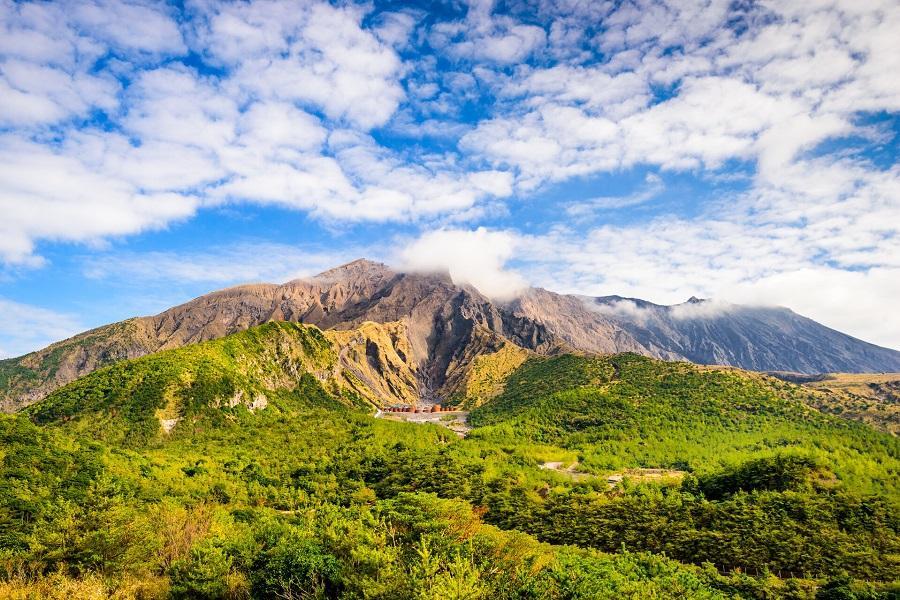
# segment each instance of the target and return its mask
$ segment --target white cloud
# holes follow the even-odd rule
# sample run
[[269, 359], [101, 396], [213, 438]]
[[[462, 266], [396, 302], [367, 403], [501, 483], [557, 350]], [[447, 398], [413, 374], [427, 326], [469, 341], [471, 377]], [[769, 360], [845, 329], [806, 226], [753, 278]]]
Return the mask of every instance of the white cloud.
[[216, 247], [198, 252], [174, 252], [162, 251], [138, 253], [118, 252], [89, 257], [84, 260], [83, 272], [89, 278], [101, 280], [139, 282], [143, 284], [203, 284], [220, 285], [255, 282], [281, 283], [294, 279], [313, 275], [366, 254], [364, 249], [348, 247], [340, 251], [324, 251], [283, 244], [263, 242], [246, 242], [226, 247]]
[[61, 151], [54, 151], [42, 145], [9, 135], [0, 137], [0, 211], [4, 218], [0, 222], [0, 255], [13, 263], [31, 259], [35, 239], [50, 239], [66, 241], [87, 241], [103, 236], [135, 233], [145, 229], [161, 227], [172, 221], [192, 216], [199, 202], [193, 197], [169, 193], [141, 192], [133, 183], [97, 170], [92, 165]]
[[258, 0], [250, 3], [218, 6], [209, 17], [209, 26], [199, 34], [215, 58], [234, 71], [228, 84], [249, 97], [307, 103], [322, 110], [331, 118], [344, 118], [364, 129], [384, 124], [395, 111], [403, 97], [403, 90], [398, 81], [401, 63], [395, 52], [361, 27], [362, 13], [351, 8], [336, 8], [323, 3], [293, 4]]
[[471, 285], [487, 296], [499, 300], [508, 299], [527, 286], [526, 280], [519, 274], [506, 268], [506, 263], [516, 256], [518, 239], [513, 233], [479, 228], [475, 230], [443, 229], [429, 232], [408, 244], [400, 253], [399, 260], [401, 268], [416, 272], [448, 272], [454, 282]]
[[[513, 74], [496, 78], [494, 86], [504, 105], [463, 139], [463, 148], [493, 164], [515, 168], [520, 190], [531, 190], [541, 183], [647, 163], [674, 170], [698, 169], [714, 170], [731, 160], [758, 162], [762, 176], [777, 180], [781, 168], [796, 159], [798, 153], [825, 140], [853, 132], [853, 117], [859, 110], [898, 110], [900, 91], [897, 79], [884, 75], [900, 64], [887, 34], [889, 26], [900, 24], [900, 9], [886, 2], [859, 6], [806, 3], [802, 7], [779, 4], [753, 7], [744, 15], [733, 3], [717, 1], [698, 4], [642, 1], [622, 4], [602, 21], [605, 30], [599, 38], [609, 60], [587, 66], [561, 64], [542, 68], [522, 67]], [[656, 86], [673, 86], [671, 94], [656, 99]]]
[[[618, 3], [540, 2], [501, 15], [492, 2], [470, 2], [464, 18], [444, 21], [414, 12], [376, 14], [373, 6], [260, 0], [236, 4], [196, 3], [176, 16], [171, 5], [83, 0], [65, 4], [6, 1], [0, 7], [0, 228], [0, 261], [39, 265], [37, 247], [43, 239], [85, 243], [166, 226], [213, 204], [253, 202], [301, 210], [327, 222], [471, 223], [488, 215], [511, 214], [507, 198], [537, 193], [546, 183], [643, 166], [715, 178], [736, 162], [753, 175], [749, 192], [702, 207], [694, 220], [667, 214], [647, 222], [572, 233], [563, 220], [534, 236], [482, 229], [442, 230], [419, 239], [426, 266], [446, 263], [453, 242], [479, 250], [488, 260], [462, 252], [456, 275], [500, 294], [520, 281], [504, 272], [505, 260], [527, 259], [530, 279], [569, 290], [632, 294], [671, 304], [691, 295], [765, 295], [800, 308], [828, 322], [898, 346], [893, 288], [887, 278], [898, 268], [900, 173], [821, 146], [844, 136], [871, 136], [871, 125], [859, 125], [859, 112], [900, 112], [899, 6], [891, 0], [754, 3], [632, 0]], [[816, 309], [814, 288], [839, 292], [827, 279], [863, 290], [887, 323], [867, 329], [822, 298]], [[570, 207], [567, 216], [643, 203], [658, 189], [652, 180], [629, 197], [599, 197]], [[412, 136], [412, 144], [385, 146], [383, 132]], [[200, 58], [213, 68], [198, 69], [180, 64], [188, 52]], [[440, 152], [418, 144], [422, 136], [436, 139]], [[788, 285], [793, 273], [806, 287]]]
[[301, 150], [315, 150], [323, 144], [328, 133], [316, 118], [288, 103], [270, 102], [268, 103], [255, 103], [241, 115], [238, 127], [241, 144], [256, 148], [265, 147], [286, 147]]
[[900, 295], [900, 267], [877, 268], [866, 271], [849, 271], [836, 268], [811, 266], [787, 272], [776, 273], [751, 282], [742, 283], [723, 289], [722, 294], [746, 303], [773, 304], [787, 306], [795, 311], [840, 331], [883, 346], [900, 349], [900, 320], [896, 319], [896, 300]]
[[626, 208], [646, 203], [658, 196], [665, 188], [663, 181], [658, 175], [649, 172], [645, 178], [644, 186], [630, 194], [622, 196], [600, 196], [582, 201], [572, 203], [566, 207], [567, 214], [573, 217], [578, 218], [590, 216], [593, 212]]
[[19, 126], [41, 125], [84, 114], [94, 107], [113, 108], [117, 102], [115, 96], [119, 88], [118, 83], [110, 78], [82, 73], [69, 73], [61, 69], [10, 58], [0, 65], [0, 96], [4, 101], [3, 110], [0, 114], [0, 124]]
[[[415, 221], [452, 213], [471, 214], [479, 201], [511, 194], [510, 175], [490, 170], [466, 172], [454, 157], [422, 156], [411, 160], [379, 145], [367, 130], [386, 123], [404, 99], [402, 63], [393, 48], [400, 28], [412, 26], [407, 14], [383, 18], [381, 36], [393, 35], [390, 45], [362, 26], [365, 8], [315, 3], [293, 4], [260, 0], [243, 4], [193, 6], [192, 21], [179, 26], [164, 7], [117, 2], [78, 2], [65, 11], [53, 5], [21, 3], [7, 6], [0, 23], [8, 37], [0, 42], [0, 89], [5, 107], [0, 120], [14, 129], [0, 137], [0, 154], [10, 160], [0, 168], [0, 203], [8, 216], [0, 226], [0, 261], [39, 264], [34, 247], [41, 240], [88, 242], [160, 227], [193, 215], [198, 208], [230, 201], [273, 204], [309, 212], [321, 219], [337, 221]], [[189, 48], [222, 69], [205, 75], [177, 61]], [[98, 122], [78, 123], [99, 110], [104, 114]], [[101, 66], [98, 62], [108, 51], [118, 56]], [[24, 49], [6, 39], [30, 45]]]
[[127, 95], [127, 108], [121, 122], [131, 135], [141, 140], [151, 140], [162, 141], [188, 147], [200, 147], [214, 153], [234, 140], [236, 123], [239, 113], [238, 102], [224, 92], [213, 78], [201, 78], [195, 70], [184, 67], [173, 66], [142, 71], [129, 87]]
[[643, 326], [651, 326], [663, 319], [669, 317], [675, 320], [700, 320], [716, 318], [741, 309], [740, 305], [717, 299], [705, 299], [699, 300], [694, 297], [684, 302], [668, 305], [665, 312], [650, 306], [642, 305], [631, 299], [622, 299], [597, 304], [592, 297], [584, 297], [585, 306], [593, 311], [614, 317], [624, 317], [628, 320]]
[[94, 37], [116, 47], [143, 53], [162, 54], [181, 54], [187, 50], [177, 23], [156, 4], [143, 5], [139, 2], [123, 2], [112, 0], [100, 0], [96, 2], [83, 2], [70, 7], [72, 19], [81, 30], [88, 32]]
[[430, 43], [455, 59], [481, 60], [503, 64], [516, 63], [522, 61], [544, 45], [546, 41], [546, 33], [541, 27], [517, 22], [511, 18], [492, 14], [493, 0], [474, 0], [469, 3], [466, 19], [461, 21], [439, 23], [432, 27], [430, 33]]
[[641, 326], [647, 326], [656, 316], [654, 312], [638, 305], [634, 300], [626, 299], [617, 300], [610, 302], [600, 304], [595, 302], [593, 297], [584, 297], [583, 302], [585, 307], [590, 310], [598, 313], [612, 317], [623, 317]]
[[410, 45], [410, 40], [418, 20], [424, 15], [420, 13], [416, 14], [410, 12], [387, 12], [379, 15], [374, 31], [379, 40], [395, 48], [404, 48]]
[[22, 355], [45, 346], [51, 343], [71, 336], [86, 328], [74, 317], [36, 306], [21, 303], [0, 297], [0, 337], [3, 341], [0, 351], [0, 359]]

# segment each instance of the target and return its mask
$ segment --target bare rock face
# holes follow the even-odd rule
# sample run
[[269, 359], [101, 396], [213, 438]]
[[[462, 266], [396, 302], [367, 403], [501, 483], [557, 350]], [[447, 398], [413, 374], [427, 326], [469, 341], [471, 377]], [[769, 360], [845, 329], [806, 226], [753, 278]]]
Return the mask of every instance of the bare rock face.
[[[388, 380], [396, 378], [397, 389], [408, 389], [408, 377], [415, 376], [418, 393], [425, 398], [445, 394], [447, 383], [458, 380], [473, 354], [500, 347], [505, 339], [522, 346], [545, 352], [561, 347], [560, 341], [537, 322], [499, 308], [473, 288], [455, 285], [447, 274], [400, 274], [377, 262], [358, 260], [308, 279], [295, 280], [282, 285], [262, 284], [245, 285], [214, 292], [151, 317], [143, 317], [103, 327], [18, 359], [0, 362], [0, 391], [3, 410], [11, 411], [34, 402], [58, 387], [107, 364], [162, 350], [217, 338], [271, 321], [294, 321], [338, 331], [356, 330], [366, 323], [403, 323], [405, 340], [396, 349], [399, 362], [389, 360], [380, 366]], [[370, 356], [379, 349], [391, 346], [369, 340], [369, 359], [386, 360], [393, 354]], [[368, 372], [358, 360], [355, 369], [361, 377], [372, 379], [374, 372]], [[343, 341], [352, 346], [356, 338]]]
[[407, 329], [405, 322], [384, 323], [366, 322], [353, 330], [328, 330], [325, 334], [338, 350], [338, 358], [332, 378], [343, 380], [346, 386], [376, 406], [388, 400], [392, 403], [405, 404], [414, 404], [421, 395], [418, 365], [412, 358]]
[[12, 411], [37, 401], [58, 387], [108, 364], [183, 345], [218, 338], [271, 321], [300, 322], [339, 332], [358, 329], [368, 322], [378, 324], [400, 323], [404, 333], [362, 328], [370, 348], [358, 347], [354, 367], [360, 377], [372, 379], [379, 372], [394, 384], [370, 382], [374, 386], [395, 385], [394, 397], [402, 398], [403, 390], [413, 390], [422, 398], [445, 397], [461, 386], [474, 359], [510, 344], [541, 354], [572, 350], [603, 353], [630, 351], [667, 360], [686, 360], [706, 364], [723, 364], [758, 370], [783, 370], [807, 373], [834, 371], [900, 371], [900, 352], [868, 344], [835, 331], [782, 308], [724, 307], [693, 299], [683, 305], [665, 306], [615, 296], [592, 298], [556, 294], [542, 289], [527, 290], [516, 301], [495, 303], [470, 286], [454, 284], [447, 274], [399, 273], [380, 263], [358, 260], [306, 279], [280, 284], [243, 285], [208, 294], [154, 316], [136, 318], [92, 330], [23, 357], [0, 361], [0, 410]]
[[507, 305], [507, 310], [520, 318], [539, 323], [573, 349], [601, 353], [632, 352], [653, 356], [654, 354], [636, 340], [622, 325], [594, 310], [578, 296], [556, 294], [540, 288], [532, 288], [523, 293], [521, 297]]

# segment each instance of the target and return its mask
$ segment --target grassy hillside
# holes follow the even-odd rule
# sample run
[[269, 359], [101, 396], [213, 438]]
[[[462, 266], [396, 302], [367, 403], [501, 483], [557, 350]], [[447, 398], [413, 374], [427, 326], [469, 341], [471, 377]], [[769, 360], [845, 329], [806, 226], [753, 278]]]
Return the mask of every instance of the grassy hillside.
[[344, 371], [338, 367], [338, 351], [318, 328], [290, 323], [271, 323], [224, 338], [171, 350], [124, 362], [94, 372], [54, 392], [43, 401], [25, 411], [38, 424], [66, 422], [69, 430], [112, 441], [136, 445], [172, 431], [202, 426], [214, 427], [261, 409], [277, 412], [304, 407], [365, 407], [366, 403], [358, 393], [350, 390]]
[[529, 440], [578, 451], [583, 471], [602, 473], [627, 467], [670, 468], [702, 473], [717, 470], [749, 457], [796, 450], [806, 452], [830, 465], [839, 479], [860, 489], [898, 493], [900, 442], [860, 424], [825, 415], [807, 405], [805, 391], [796, 386], [737, 370], [708, 369], [685, 363], [668, 363], [629, 354], [608, 357], [587, 357], [571, 355], [549, 358], [533, 358], [510, 377], [502, 394], [470, 415], [471, 424], [481, 427], [477, 435], [490, 440]]
[[[365, 358], [366, 340], [381, 339], [382, 331], [359, 335], [356, 360], [315, 328], [273, 323], [227, 338], [116, 365], [73, 383], [22, 414], [0, 420], [0, 597], [101, 597], [114, 593], [123, 598], [814, 598], [886, 598], [900, 590], [900, 510], [898, 506], [898, 440], [862, 425], [820, 414], [803, 404], [801, 388], [755, 375], [662, 362], [635, 356], [530, 358], [516, 368], [517, 357], [498, 357], [502, 370], [485, 364], [484, 405], [470, 413], [474, 430], [463, 440], [444, 427], [372, 419], [360, 395], [350, 392], [344, 371]], [[664, 468], [678, 476], [654, 478], [649, 468]], [[389, 353], [379, 353], [383, 361], [402, 367]], [[161, 424], [180, 419], [168, 435]], [[572, 468], [548, 469], [548, 462]]]
[[159, 347], [159, 343], [150, 333], [145, 322], [140, 319], [131, 319], [84, 332], [73, 337], [53, 344], [41, 350], [19, 357], [0, 360], [0, 411], [11, 412], [36, 401], [48, 393], [82, 374], [125, 359], [146, 354]]
[[450, 404], [469, 409], [479, 406], [501, 393], [504, 387], [506, 379], [529, 357], [530, 352], [511, 343], [506, 342], [498, 351], [476, 357], [473, 361], [465, 379]]
[[900, 435], [900, 373], [829, 373], [802, 381], [803, 386], [815, 392], [811, 397], [811, 403], [821, 411], [864, 422], [895, 435]]

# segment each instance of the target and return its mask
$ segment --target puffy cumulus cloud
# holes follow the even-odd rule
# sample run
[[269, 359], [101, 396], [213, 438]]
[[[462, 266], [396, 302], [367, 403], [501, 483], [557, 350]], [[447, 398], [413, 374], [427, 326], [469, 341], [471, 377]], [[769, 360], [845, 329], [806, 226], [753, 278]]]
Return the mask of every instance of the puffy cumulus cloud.
[[289, 149], [277, 152], [260, 152], [256, 145], [229, 149], [227, 164], [233, 175], [229, 180], [211, 190], [210, 197], [225, 201], [240, 201], [245, 199], [308, 211], [320, 218], [331, 221], [417, 221], [470, 210], [481, 199], [506, 195], [511, 192], [511, 176], [505, 172], [489, 171], [460, 172], [440, 156], [429, 162], [425, 156], [420, 164], [407, 162], [376, 143], [370, 135], [350, 130], [334, 130], [327, 138], [327, 155], [294, 152]]
[[383, 42], [395, 48], [407, 48], [411, 42], [411, 38], [417, 23], [425, 14], [419, 11], [404, 11], [402, 12], [388, 12], [382, 13], [377, 17], [373, 33]]
[[98, 0], [73, 5], [68, 12], [79, 30], [100, 41], [106, 43], [120, 51], [159, 55], [184, 53], [187, 49], [180, 30], [172, 14], [167, 14], [167, 8], [156, 3], [124, 2], [113, 0]]
[[[125, 96], [126, 105], [120, 121], [126, 131], [132, 136], [142, 141], [154, 140], [177, 144], [183, 147], [203, 148], [211, 152], [216, 152], [234, 141], [236, 134], [235, 130], [240, 111], [237, 100], [223, 93], [220, 82], [213, 78], [200, 76], [196, 70], [182, 66], [166, 66], [142, 71], [137, 73]], [[254, 104], [247, 111], [252, 111]]]
[[[34, 261], [33, 251], [35, 238], [82, 242], [110, 235], [123, 235], [163, 226], [172, 221], [192, 216], [198, 205], [197, 198], [155, 190], [142, 190], [133, 182], [105, 171], [104, 167], [92, 164], [92, 156], [77, 158], [72, 154], [86, 153], [91, 143], [78, 144], [75, 151], [56, 150], [10, 134], [0, 136], [0, 212], [0, 256], [12, 262]], [[150, 174], [182, 181], [197, 174], [171, 171], [171, 161], [157, 157], [157, 170], [152, 164], [154, 157], [147, 153], [129, 157], [134, 162], [113, 167], [131, 172], [138, 180]], [[100, 149], [96, 157], [102, 163], [116, 153]], [[190, 171], [191, 163], [181, 168]]]
[[213, 171], [207, 158], [185, 150], [179, 145], [137, 144], [119, 133], [81, 125], [99, 111], [113, 118], [122, 113], [122, 84], [112, 71], [97, 67], [98, 61], [112, 54], [142, 62], [186, 50], [178, 25], [161, 7], [136, 3], [82, 2], [68, 5], [6, 2], [0, 10], [0, 94], [4, 106], [0, 119], [7, 129], [0, 137], [0, 260], [38, 264], [42, 261], [33, 252], [37, 239], [83, 242], [165, 226], [169, 222], [191, 216], [198, 206], [197, 198], [183, 191]]
[[0, 297], [0, 347], [0, 359], [18, 356], [45, 346], [55, 341], [69, 337], [86, 328], [74, 317], [44, 308], [14, 301]]
[[[715, 169], [732, 160], [760, 161], [760, 173], [771, 177], [801, 151], [831, 137], [852, 131], [848, 115], [818, 114], [804, 102], [791, 97], [777, 98], [762, 92], [755, 85], [729, 77], [710, 76], [685, 78], [682, 82], [679, 95], [636, 111], [640, 97], [612, 91], [618, 85], [627, 90], [636, 84], [631, 77], [609, 77], [610, 87], [604, 90], [604, 100], [596, 101], [597, 109], [574, 106], [563, 100], [545, 98], [536, 100], [537, 107], [522, 115], [500, 117], [483, 122], [460, 142], [464, 148], [496, 165], [515, 168], [523, 188], [532, 189], [544, 181], [557, 181], [580, 175], [631, 167], [640, 164], [656, 165], [670, 170]], [[562, 98], [580, 95], [577, 89], [561, 92]]]
[[318, 150], [326, 140], [328, 132], [317, 118], [296, 108], [293, 104], [280, 102], [258, 102], [250, 106], [238, 119], [236, 131], [238, 145], [251, 148], [270, 150], [281, 148], [302, 151]]
[[16, 59], [10, 59], [0, 64], [0, 95], [3, 99], [3, 109], [0, 113], [0, 125], [11, 126], [30, 126], [47, 124], [87, 113], [94, 107], [113, 109], [116, 105], [116, 94], [120, 88], [116, 81], [80, 72], [69, 73], [61, 69], [32, 63]]
[[512, 18], [493, 14], [493, 0], [470, 0], [465, 20], [438, 23], [431, 28], [429, 39], [431, 44], [453, 58], [508, 64], [522, 62], [546, 43], [546, 33], [542, 27], [519, 22]]
[[199, 34], [212, 59], [219, 61], [233, 72], [228, 83], [246, 96], [304, 103], [315, 107], [333, 119], [343, 118], [360, 127], [369, 128], [384, 124], [395, 111], [403, 97], [403, 90], [398, 80], [401, 62], [391, 47], [384, 44], [371, 32], [361, 28], [362, 11], [347, 7], [339, 8], [322, 3], [294, 3], [259, 0], [249, 3], [217, 5], [206, 18]]
[[406, 96], [400, 80], [405, 70], [395, 48], [414, 26], [411, 13], [382, 14], [373, 29], [362, 24], [371, 7], [335, 6], [323, 2], [293, 3], [264, 0], [235, 4], [199, 3], [182, 10], [150, 3], [83, 0], [66, 6], [43, 3], [5, 3], [0, 18], [0, 88], [4, 109], [0, 114], [0, 155], [7, 158], [0, 170], [0, 203], [5, 217], [0, 225], [0, 261], [41, 264], [34, 245], [41, 240], [85, 242], [157, 228], [192, 215], [200, 208], [225, 202], [274, 204], [307, 212], [326, 220], [413, 221], [472, 211], [481, 200], [512, 193], [509, 175], [491, 170], [465, 169], [456, 156], [404, 155], [377, 143], [368, 130], [387, 123]]
[[5, 1], [0, 6], [0, 94], [4, 108], [0, 111], [0, 126], [15, 127], [42, 125], [84, 115], [96, 106], [112, 110], [116, 105], [116, 96], [120, 86], [114, 78], [91, 72], [91, 67], [107, 50], [103, 43], [80, 34], [75, 24], [71, 23], [63, 6], [46, 3], [36, 4]]
[[650, 163], [671, 170], [715, 170], [735, 159], [759, 164], [761, 176], [774, 180], [805, 151], [828, 139], [857, 132], [853, 124], [858, 111], [896, 111], [900, 96], [897, 79], [884, 75], [897, 67], [898, 56], [890, 44], [888, 31], [899, 23], [900, 11], [894, 2], [874, 2], [861, 5], [836, 2], [745, 5], [716, 0], [699, 3], [640, 1], [622, 3], [600, 18], [603, 29], [595, 38], [605, 53], [602, 60], [587, 64], [523, 65], [513, 73], [489, 79], [502, 103], [498, 110], [462, 139], [463, 149], [494, 164], [515, 168], [521, 188], [529, 191], [545, 181], [559, 181], [578, 175]]
[[401, 267], [407, 270], [421, 272], [448, 272], [455, 283], [470, 284], [486, 296], [500, 300], [510, 299], [527, 286], [526, 280], [517, 272], [507, 267], [507, 263], [519, 254], [518, 246], [519, 238], [515, 233], [478, 228], [474, 230], [452, 229], [441, 229], [428, 232], [408, 244], [400, 253], [398, 258]]

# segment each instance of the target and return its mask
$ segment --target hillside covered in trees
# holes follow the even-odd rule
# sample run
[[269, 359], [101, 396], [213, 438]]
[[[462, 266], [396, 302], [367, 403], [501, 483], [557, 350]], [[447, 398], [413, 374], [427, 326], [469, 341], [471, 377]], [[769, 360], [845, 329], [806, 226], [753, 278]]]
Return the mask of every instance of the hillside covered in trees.
[[[445, 427], [374, 418], [379, 392], [363, 360], [342, 351], [337, 339], [312, 327], [278, 322], [227, 337], [115, 364], [69, 384], [17, 415], [0, 417], [0, 598], [493, 598], [894, 598], [900, 591], [900, 440], [886, 433], [815, 410], [804, 388], [757, 374], [660, 361], [632, 354], [505, 357], [474, 372], [466, 396], [455, 399], [470, 408], [468, 436], [461, 438]], [[403, 365], [395, 365], [394, 397], [402, 398]]]

